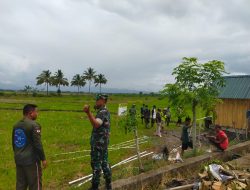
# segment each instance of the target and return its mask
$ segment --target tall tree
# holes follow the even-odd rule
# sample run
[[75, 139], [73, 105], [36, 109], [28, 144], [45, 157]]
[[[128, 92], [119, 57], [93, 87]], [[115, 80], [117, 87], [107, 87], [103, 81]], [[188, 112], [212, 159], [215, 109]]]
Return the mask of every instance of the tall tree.
[[127, 111], [122, 115], [120, 115], [119, 122], [119, 126], [123, 126], [125, 129], [125, 133], [132, 131], [133, 131], [134, 135], [134, 141], [136, 149], [136, 152], [139, 164], [139, 171], [142, 172], [144, 171], [144, 168], [141, 161], [140, 150], [139, 146], [138, 131], [138, 119], [136, 113], [136, 108], [134, 104], [130, 109], [128, 114]]
[[67, 86], [69, 85], [68, 80], [69, 79], [65, 78], [63, 72], [59, 69], [54, 75], [53, 77], [52, 75], [52, 84], [56, 86], [57, 88], [58, 86], [58, 94], [61, 94], [61, 90], [60, 88], [61, 84], [63, 86]]
[[32, 90], [32, 87], [28, 85], [25, 85], [24, 89], [24, 93], [25, 91], [27, 96]]
[[106, 84], [107, 82], [107, 80], [103, 74], [100, 74], [96, 75], [94, 82], [96, 87], [97, 86], [99, 85], [99, 91], [101, 94], [101, 86], [102, 84]]
[[89, 67], [86, 71], [84, 71], [83, 75], [84, 79], [88, 80], [89, 82], [89, 94], [90, 92], [90, 88], [92, 80], [96, 79], [95, 78], [95, 73], [96, 73], [93, 68]]
[[86, 82], [83, 76], [80, 76], [80, 74], [76, 74], [73, 78], [71, 82], [71, 86], [77, 86], [78, 90], [78, 94], [79, 94], [79, 90], [80, 88], [85, 86], [86, 84]]
[[174, 114], [175, 112], [176, 117], [181, 118], [183, 118], [184, 116], [188, 116], [186, 114], [187, 107], [188, 109], [188, 105], [186, 102], [185, 96], [182, 92], [180, 88], [175, 84], [166, 84], [164, 88], [161, 92], [162, 95], [168, 97], [168, 103], [172, 110]]
[[175, 102], [182, 106], [186, 105], [190, 105], [192, 109], [193, 118], [193, 122], [192, 133], [193, 137], [194, 151], [196, 151], [196, 114], [197, 104], [202, 106], [207, 105], [215, 105], [215, 102], [220, 101], [218, 100], [219, 88], [224, 86], [224, 80], [222, 76], [223, 73], [226, 73], [224, 67], [224, 63], [220, 61], [215, 60], [204, 63], [198, 63], [197, 58], [193, 57], [188, 58], [184, 56], [182, 63], [174, 69], [172, 75], [175, 75], [176, 80], [175, 84], [170, 84], [166, 85], [162, 92], [164, 94], [168, 96], [170, 101]]
[[37, 84], [38, 85], [40, 85], [45, 83], [47, 88], [47, 97], [48, 95], [48, 87], [51, 83], [51, 72], [48, 70], [44, 70], [37, 78], [36, 76]]

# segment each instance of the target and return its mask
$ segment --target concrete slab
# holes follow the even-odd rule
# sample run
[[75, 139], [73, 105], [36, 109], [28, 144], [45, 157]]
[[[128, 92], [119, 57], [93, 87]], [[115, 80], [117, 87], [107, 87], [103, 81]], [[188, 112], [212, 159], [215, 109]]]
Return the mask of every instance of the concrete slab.
[[231, 159], [233, 154], [245, 154], [250, 152], [250, 141], [245, 141], [247, 142], [237, 144], [230, 147], [224, 152], [211, 153], [191, 158], [184, 160], [184, 163], [178, 163], [164, 166], [164, 167], [135, 176], [125, 179], [118, 180], [112, 183], [113, 189], [114, 190], [128, 190], [145, 189], [145, 187], [150, 186], [158, 187], [162, 180], [164, 176], [184, 172], [188, 170], [191, 170], [196, 169], [203, 163], [213, 159], [219, 159], [225, 161], [227, 161]]

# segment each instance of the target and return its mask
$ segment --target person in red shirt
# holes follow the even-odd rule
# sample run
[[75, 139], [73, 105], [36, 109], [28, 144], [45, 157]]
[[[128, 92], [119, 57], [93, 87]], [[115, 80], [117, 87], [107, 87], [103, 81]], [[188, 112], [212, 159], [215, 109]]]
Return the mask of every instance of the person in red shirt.
[[217, 125], [216, 124], [215, 129], [216, 135], [214, 136], [206, 136], [210, 141], [213, 145], [215, 145], [219, 150], [223, 151], [227, 149], [228, 148], [228, 144], [229, 144], [228, 138], [226, 134], [222, 129], [221, 131], [221, 126]]

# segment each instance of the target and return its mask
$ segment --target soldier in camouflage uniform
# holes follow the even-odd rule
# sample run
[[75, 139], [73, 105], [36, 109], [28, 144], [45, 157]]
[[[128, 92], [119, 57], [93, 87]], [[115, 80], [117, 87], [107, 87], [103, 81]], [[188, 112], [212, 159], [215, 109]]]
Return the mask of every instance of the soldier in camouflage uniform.
[[100, 181], [101, 170], [103, 170], [104, 176], [106, 183], [106, 188], [107, 190], [111, 190], [112, 189], [111, 184], [111, 169], [108, 162], [108, 149], [110, 129], [110, 114], [106, 107], [106, 103], [108, 98], [108, 96], [103, 94], [98, 94], [100, 95], [97, 95], [95, 108], [98, 110], [97, 113], [96, 117], [94, 117], [90, 110], [90, 106], [89, 105], [85, 105], [83, 109], [83, 110], [87, 115], [93, 127], [90, 144], [91, 144], [91, 166], [93, 171], [92, 186], [92, 190], [98, 190], [98, 188]]
[[136, 106], [134, 103], [130, 109], [129, 108], [129, 113], [132, 118], [133, 116], [133, 119], [136, 119]]

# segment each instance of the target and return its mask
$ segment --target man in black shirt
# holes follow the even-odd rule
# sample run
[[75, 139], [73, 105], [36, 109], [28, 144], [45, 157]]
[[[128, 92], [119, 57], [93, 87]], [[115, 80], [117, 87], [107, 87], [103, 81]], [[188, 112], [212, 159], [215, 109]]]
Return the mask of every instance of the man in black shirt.
[[144, 113], [145, 127], [148, 128], [149, 128], [150, 118], [150, 109], [149, 111], [147, 104], [145, 107]]
[[184, 152], [184, 151], [188, 149], [188, 147], [193, 148], [193, 144], [190, 138], [189, 137], [188, 130], [192, 127], [191, 122], [191, 120], [188, 116], [185, 120], [185, 123], [182, 128], [182, 136], [181, 134], [182, 147], [181, 156], [183, 156]]
[[145, 104], [143, 104], [140, 111], [141, 115], [141, 120], [143, 125], [144, 118]]

